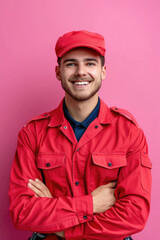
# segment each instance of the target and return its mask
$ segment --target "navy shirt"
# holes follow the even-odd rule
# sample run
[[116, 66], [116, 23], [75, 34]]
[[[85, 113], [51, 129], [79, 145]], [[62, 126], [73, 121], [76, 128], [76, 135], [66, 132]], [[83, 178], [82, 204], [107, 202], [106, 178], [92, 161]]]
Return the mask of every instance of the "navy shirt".
[[68, 111], [65, 103], [65, 99], [64, 98], [63, 105], [63, 109], [65, 117], [69, 122], [71, 125], [77, 139], [77, 141], [79, 141], [81, 137], [87, 128], [94, 119], [97, 118], [99, 112], [100, 104], [100, 100], [98, 97], [98, 102], [96, 106], [89, 116], [82, 122], [78, 122], [74, 120], [71, 116]]

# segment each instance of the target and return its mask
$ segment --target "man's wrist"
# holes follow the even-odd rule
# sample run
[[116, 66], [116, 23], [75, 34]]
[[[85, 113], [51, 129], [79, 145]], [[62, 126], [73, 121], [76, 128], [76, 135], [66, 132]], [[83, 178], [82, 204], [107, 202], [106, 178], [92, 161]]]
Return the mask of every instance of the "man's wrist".
[[60, 237], [65, 237], [64, 231], [60, 232], [55, 232], [56, 235]]
[[95, 198], [96, 197], [92, 196], [93, 204], [93, 213], [96, 213], [96, 209]]

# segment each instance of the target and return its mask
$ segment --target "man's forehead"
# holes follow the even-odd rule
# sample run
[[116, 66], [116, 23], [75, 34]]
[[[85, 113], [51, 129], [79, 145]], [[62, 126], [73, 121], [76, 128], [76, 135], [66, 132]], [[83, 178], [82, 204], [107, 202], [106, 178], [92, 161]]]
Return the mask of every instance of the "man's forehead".
[[85, 59], [89, 58], [87, 59], [91, 58], [100, 59], [100, 57], [99, 53], [92, 49], [84, 47], [78, 47], [80, 48], [76, 48], [71, 50], [65, 54], [62, 58], [64, 60], [68, 58], [79, 59]]

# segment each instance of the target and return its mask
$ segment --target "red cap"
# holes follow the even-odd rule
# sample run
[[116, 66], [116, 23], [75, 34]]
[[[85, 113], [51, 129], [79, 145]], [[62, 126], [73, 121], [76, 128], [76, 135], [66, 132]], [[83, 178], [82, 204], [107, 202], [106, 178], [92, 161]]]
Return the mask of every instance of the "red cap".
[[85, 47], [90, 48], [96, 51], [101, 55], [104, 56], [105, 54], [105, 44], [104, 37], [101, 35], [97, 33], [88, 32], [88, 31], [83, 30], [81, 31], [73, 31], [65, 34], [58, 39], [56, 44], [55, 49], [57, 57], [61, 57], [71, 50], [78, 47]]

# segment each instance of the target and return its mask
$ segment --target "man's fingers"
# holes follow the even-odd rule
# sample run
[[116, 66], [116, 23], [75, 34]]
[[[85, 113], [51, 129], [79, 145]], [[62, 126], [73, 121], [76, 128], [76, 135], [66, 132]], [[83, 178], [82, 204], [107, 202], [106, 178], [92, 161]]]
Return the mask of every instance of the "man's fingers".
[[46, 185], [40, 180], [39, 179], [35, 179], [35, 181], [31, 179], [29, 179], [28, 187], [33, 190], [36, 195], [38, 195], [38, 197], [52, 197], [51, 193], [50, 192]]
[[117, 182], [115, 181], [113, 182], [111, 182], [103, 186], [110, 188], [115, 188], [117, 184]]
[[38, 196], [39, 197], [45, 197], [45, 196], [42, 191], [41, 191], [32, 184], [30, 183], [28, 183], [28, 187], [35, 193], [36, 197]]
[[40, 190], [45, 189], [46, 186], [40, 181], [42, 180], [36, 179], [35, 180], [29, 179], [29, 183], [30, 183], [34, 186]]
[[35, 180], [35, 181], [31, 179], [29, 179], [29, 183], [31, 184], [39, 190], [44, 192], [43, 193], [47, 192], [48, 188], [46, 186], [43, 182], [40, 181], [42, 180], [36, 179]]

